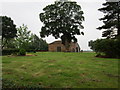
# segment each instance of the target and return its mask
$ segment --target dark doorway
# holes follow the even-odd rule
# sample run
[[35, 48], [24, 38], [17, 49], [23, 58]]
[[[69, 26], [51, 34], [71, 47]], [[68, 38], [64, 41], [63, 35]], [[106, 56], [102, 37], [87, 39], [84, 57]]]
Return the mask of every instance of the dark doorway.
[[61, 47], [57, 47], [57, 52], [61, 52]]

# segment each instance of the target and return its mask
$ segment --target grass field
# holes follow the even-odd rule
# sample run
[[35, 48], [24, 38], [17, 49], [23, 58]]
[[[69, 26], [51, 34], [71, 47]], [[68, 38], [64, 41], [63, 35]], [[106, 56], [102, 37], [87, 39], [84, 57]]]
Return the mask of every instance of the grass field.
[[52, 52], [40, 52], [34, 54], [38, 56], [21, 56], [13, 57], [3, 56], [2, 59], [2, 67], [3, 73], [2, 71], [3, 77], [3, 87], [27, 87], [31, 87], [36, 88], [34, 87], [51, 88], [118, 88], [118, 78], [120, 77], [118, 74], [118, 59], [100, 58], [93, 57], [95, 56], [95, 53], [66, 53], [60, 52], [62, 53]]

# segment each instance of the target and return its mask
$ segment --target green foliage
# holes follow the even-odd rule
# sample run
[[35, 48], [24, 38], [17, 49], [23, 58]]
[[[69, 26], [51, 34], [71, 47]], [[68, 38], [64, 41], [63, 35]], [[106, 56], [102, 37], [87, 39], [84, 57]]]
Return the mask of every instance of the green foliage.
[[31, 42], [29, 46], [30, 49], [38, 50], [40, 47], [40, 41], [38, 36], [34, 34], [35, 35], [30, 36], [32, 37]]
[[29, 31], [28, 32], [28, 27], [27, 26], [23, 24], [23, 25], [16, 29], [18, 30], [16, 39], [15, 40], [16, 48], [23, 48], [28, 51], [29, 49], [36, 50], [48, 50], [48, 44], [47, 44], [45, 40], [44, 42], [44, 40], [39, 38], [37, 35], [33, 34]]
[[8, 39], [5, 39], [5, 37], [2, 41], [2, 43], [4, 46], [3, 50], [4, 49], [15, 49], [16, 47], [16, 42], [14, 38], [10, 39], [12, 38]]
[[[108, 2], [108, 1], [105, 3], [103, 3], [104, 7], [99, 9], [97, 9], [105, 14], [103, 18], [99, 19], [103, 21], [104, 25], [103, 26], [96, 28], [100, 30], [102, 29], [106, 29], [103, 32], [102, 36], [105, 37], [107, 37], [107, 39], [99, 39], [94, 41], [90, 41], [89, 44], [89, 45], [91, 48], [92, 49], [98, 53], [102, 53], [109, 57], [111, 57], [120, 58], [120, 38], [119, 40], [120, 34], [120, 1], [114, 2]], [[109, 39], [112, 38], [114, 39]]]
[[21, 48], [28, 49], [28, 47], [32, 39], [31, 34], [30, 30], [29, 32], [28, 29], [27, 25], [24, 25], [24, 24], [18, 28], [17, 29], [17, 36], [15, 40], [16, 40], [16, 42], [17, 46], [16, 44], [17, 48]]
[[85, 28], [82, 25], [83, 20], [84, 22], [83, 12], [80, 5], [76, 5], [78, 4], [75, 2], [69, 1], [65, 2], [64, 0], [63, 1], [59, 0], [61, 1], [57, 1], [53, 4], [47, 6], [42, 10], [45, 12], [41, 13], [40, 14], [40, 20], [43, 22], [44, 26], [42, 26], [40, 34], [42, 38], [43, 37], [47, 36], [52, 35], [57, 39], [57, 38], [61, 38], [62, 40], [62, 42], [65, 46], [67, 48], [69, 47], [69, 43], [73, 40], [75, 42], [77, 42], [77, 40], [75, 36], [76, 35], [84, 34], [83, 32], [79, 32], [81, 31], [79, 30]]
[[48, 45], [46, 41], [42, 39], [40, 39], [40, 43], [41, 41], [40, 46], [40, 50], [46, 50], [47, 52], [48, 48]]
[[120, 35], [120, 1], [118, 2], [109, 2], [103, 3], [104, 7], [99, 9], [97, 9], [105, 14], [103, 18], [99, 19], [103, 21], [104, 25], [100, 27], [98, 27], [98, 29], [102, 30], [100, 29], [105, 29], [105, 31], [103, 31], [103, 37], [112, 38], [113, 38]]
[[16, 26], [11, 18], [6, 16], [0, 16], [0, 20], [1, 18], [0, 23], [0, 29], [3, 29], [1, 30], [2, 32], [2, 42], [5, 42], [3, 41], [5, 38], [6, 43], [2, 43], [2, 49], [5, 45], [3, 44], [8, 44], [8, 40], [12, 38], [16, 37], [17, 31]]
[[[28, 51], [30, 51], [32, 49], [33, 52], [33, 48], [35, 50], [48, 50], [48, 44], [46, 43], [47, 42], [41, 39], [36, 35], [31, 34], [31, 31], [28, 31], [28, 29], [27, 25], [24, 25], [24, 24], [18, 28], [16, 30], [16, 26], [14, 25], [12, 20], [11, 19], [11, 18], [4, 16], [0, 16], [0, 24], [3, 24], [1, 25], [0, 26], [2, 26], [2, 44], [3, 50], [4, 48], [6, 52], [6, 49], [16, 49], [16, 48], [18, 49], [23, 48], [27, 50]], [[7, 53], [4, 55], [9, 54], [11, 54], [12, 51], [7, 50], [10, 52], [8, 53], [4, 52]], [[15, 37], [16, 36], [18, 37]]]
[[91, 48], [93, 50], [99, 54], [102, 53], [106, 55], [107, 57], [111, 57], [114, 58], [112, 57], [119, 58], [120, 58], [120, 40], [118, 39], [98, 39], [94, 41], [91, 41], [90, 40], [89, 45]]
[[29, 46], [30, 49], [39, 50], [48, 50], [48, 46], [47, 42], [40, 38], [36, 35], [35, 34], [31, 36], [32, 38], [32, 39]]
[[12, 54], [20, 52], [19, 51], [19, 49], [3, 49], [2, 51], [2, 55], [11, 55]]
[[0, 24], [3, 24], [1, 25], [0, 26], [2, 26], [2, 37], [7, 39], [10, 38], [14, 38], [15, 37], [17, 32], [16, 27], [16, 26], [11, 18], [6, 16], [0, 16], [1, 20], [2, 18], [2, 22], [0, 22]]
[[27, 55], [26, 54], [26, 50], [24, 49], [20, 49], [18, 55], [23, 56]]

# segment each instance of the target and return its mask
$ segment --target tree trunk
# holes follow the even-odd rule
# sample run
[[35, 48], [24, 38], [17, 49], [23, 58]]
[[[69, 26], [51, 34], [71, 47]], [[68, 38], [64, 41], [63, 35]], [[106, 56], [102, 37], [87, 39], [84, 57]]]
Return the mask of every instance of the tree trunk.
[[66, 39], [65, 41], [65, 46], [66, 52], [69, 52], [70, 44]]

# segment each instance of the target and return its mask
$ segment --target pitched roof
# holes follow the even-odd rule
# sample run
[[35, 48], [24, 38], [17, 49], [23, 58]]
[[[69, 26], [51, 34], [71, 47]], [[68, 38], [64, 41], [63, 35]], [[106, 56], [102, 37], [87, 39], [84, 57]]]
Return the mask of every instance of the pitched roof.
[[55, 41], [51, 43], [48, 43], [50, 44], [48, 45], [53, 44], [56, 42], [61, 42], [61, 40], [57, 40], [59, 41]]

